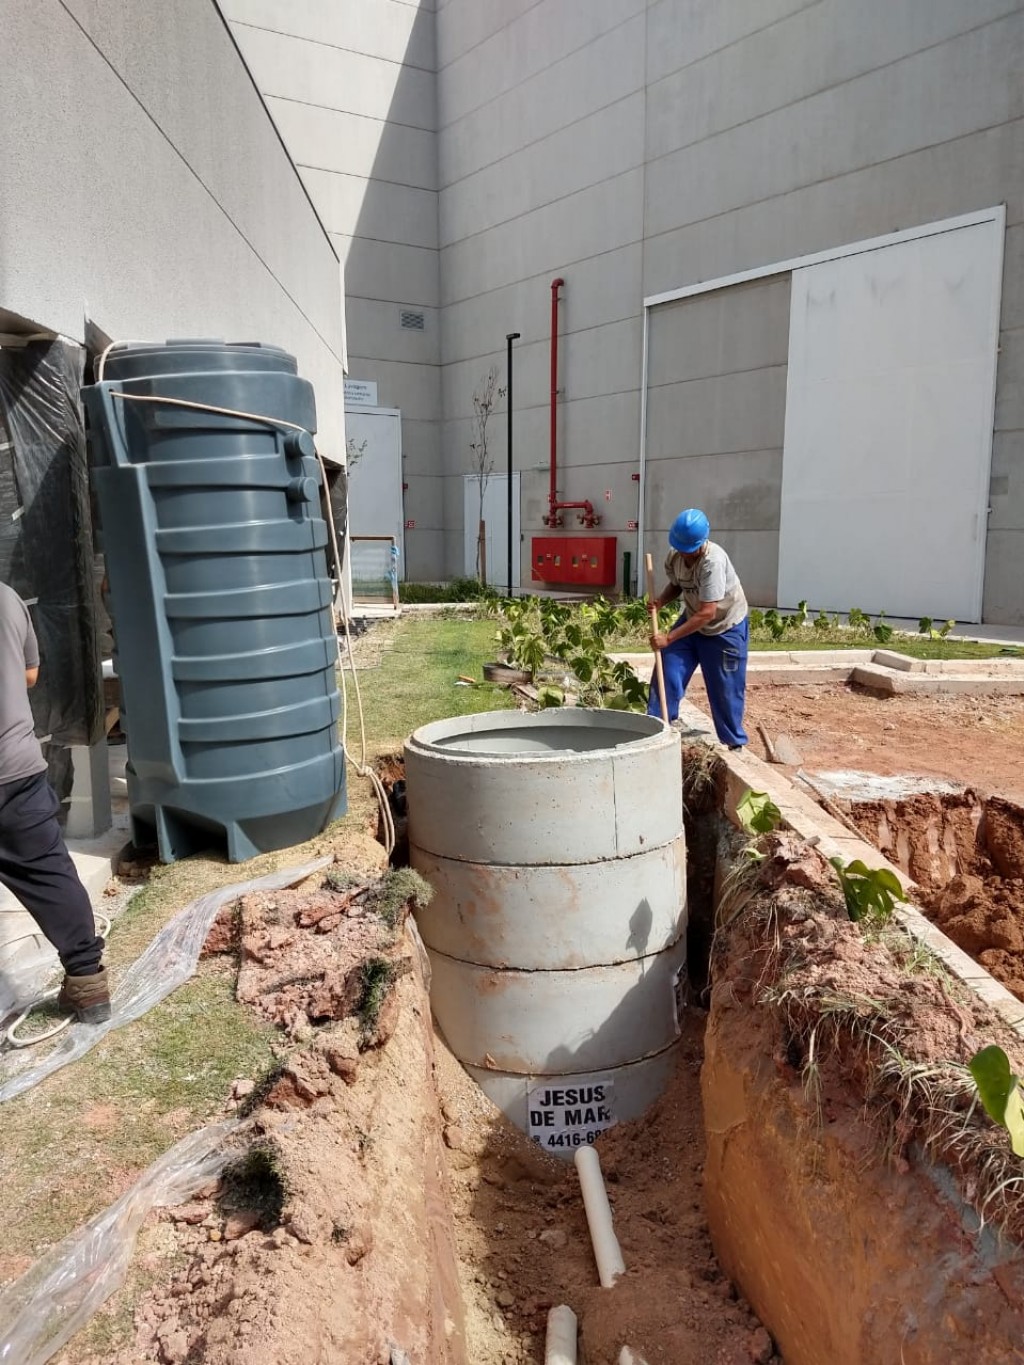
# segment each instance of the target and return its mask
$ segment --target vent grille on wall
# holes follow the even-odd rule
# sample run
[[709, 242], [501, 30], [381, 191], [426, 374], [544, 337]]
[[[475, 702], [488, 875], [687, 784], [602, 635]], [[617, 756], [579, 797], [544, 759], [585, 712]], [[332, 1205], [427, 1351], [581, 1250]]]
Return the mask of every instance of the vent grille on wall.
[[400, 312], [400, 327], [405, 330], [410, 330], [422, 332], [425, 331], [426, 322], [426, 318], [424, 313], [420, 311], [402, 309]]

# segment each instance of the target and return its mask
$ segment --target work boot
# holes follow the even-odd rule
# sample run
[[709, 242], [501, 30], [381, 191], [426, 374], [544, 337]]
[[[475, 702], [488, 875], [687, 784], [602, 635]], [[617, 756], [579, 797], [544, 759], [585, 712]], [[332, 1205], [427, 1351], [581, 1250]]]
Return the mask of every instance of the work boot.
[[65, 975], [58, 999], [58, 1009], [75, 1015], [80, 1022], [95, 1025], [109, 1020], [111, 1016], [109, 981], [107, 968], [101, 965], [94, 973], [86, 975]]

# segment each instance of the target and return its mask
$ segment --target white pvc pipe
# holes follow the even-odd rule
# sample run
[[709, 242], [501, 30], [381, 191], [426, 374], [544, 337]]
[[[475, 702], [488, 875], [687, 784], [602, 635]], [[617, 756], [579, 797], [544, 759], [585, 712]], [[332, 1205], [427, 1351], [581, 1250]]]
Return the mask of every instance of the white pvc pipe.
[[566, 1305], [560, 1305], [551, 1308], [548, 1315], [544, 1363], [548, 1365], [577, 1365], [577, 1343], [578, 1321], [572, 1309]]
[[618, 1365], [647, 1365], [646, 1360], [628, 1346], [623, 1346], [619, 1356]]
[[580, 1179], [581, 1189], [601, 1287], [609, 1289], [626, 1269], [620, 1247], [614, 1231], [612, 1217], [597, 1152], [592, 1146], [579, 1148], [575, 1153], [575, 1162]]

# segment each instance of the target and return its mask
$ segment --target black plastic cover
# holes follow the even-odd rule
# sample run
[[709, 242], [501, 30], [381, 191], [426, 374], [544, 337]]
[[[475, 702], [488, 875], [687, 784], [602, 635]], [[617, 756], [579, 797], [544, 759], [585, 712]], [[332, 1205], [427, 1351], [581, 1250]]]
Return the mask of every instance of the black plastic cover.
[[30, 694], [37, 732], [59, 746], [90, 745], [103, 738], [102, 684], [93, 565], [93, 544], [85, 434], [79, 396], [85, 361], [85, 350], [69, 342], [56, 340], [0, 349], [0, 578], [28, 602], [41, 650], [40, 680]]

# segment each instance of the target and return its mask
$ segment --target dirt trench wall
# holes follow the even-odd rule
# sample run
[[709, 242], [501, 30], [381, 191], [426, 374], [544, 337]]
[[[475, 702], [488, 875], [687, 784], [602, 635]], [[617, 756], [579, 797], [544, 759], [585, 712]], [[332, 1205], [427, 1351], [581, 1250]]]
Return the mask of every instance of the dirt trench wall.
[[993, 1232], [976, 1237], [965, 1228], [965, 1212], [949, 1191], [940, 1171], [889, 1169], [879, 1157], [877, 1139], [854, 1106], [826, 1113], [823, 1128], [805, 1098], [802, 1084], [783, 1081], [773, 1058], [774, 1044], [761, 1012], [736, 1002], [728, 981], [713, 991], [702, 1080], [707, 1140], [705, 1183], [709, 1223], [718, 1258], [776, 1339], [787, 1365], [952, 1365], [969, 1359], [977, 1365], [1020, 1359], [1024, 1313], [1024, 1263], [1011, 1247], [1000, 1248]]

